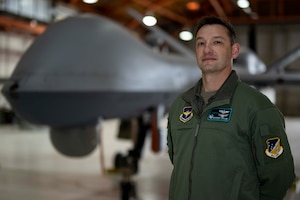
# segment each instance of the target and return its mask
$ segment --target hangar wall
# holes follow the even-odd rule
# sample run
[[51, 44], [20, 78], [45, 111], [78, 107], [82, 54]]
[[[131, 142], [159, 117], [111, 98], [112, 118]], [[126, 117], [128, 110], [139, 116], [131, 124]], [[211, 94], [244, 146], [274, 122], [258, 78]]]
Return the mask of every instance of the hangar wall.
[[[260, 58], [264, 61], [267, 66], [271, 65], [279, 59], [290, 51], [300, 46], [300, 42], [299, 38], [300, 34], [300, 24], [288, 24], [284, 25], [256, 25], [256, 52]], [[287, 116], [300, 116], [300, 86], [298, 85], [296, 86], [279, 86], [275, 87], [276, 97], [276, 104], [283, 114]], [[238, 37], [238, 40], [241, 44], [246, 46], [250, 46], [249, 41], [249, 36], [250, 26], [236, 26], [235, 25]], [[300, 73], [300, 58], [287, 66], [286, 70], [289, 72], [293, 72]]]
[[[284, 25], [256, 25], [256, 44], [257, 50], [256, 52], [261, 59], [265, 62], [267, 66], [271, 64], [282, 56], [283, 56], [290, 51], [300, 45], [299, 35], [300, 35], [300, 24], [288, 24]], [[240, 44], [246, 46], [250, 47], [249, 41], [249, 37], [250, 27], [243, 25], [234, 25], [237, 33], [237, 39]], [[300, 69], [300, 58], [298, 61], [291, 65]]]
[[[34, 39], [34, 37], [30, 35], [22, 33], [11, 31], [0, 31], [0, 79], [4, 77], [4, 79], [9, 77], [13, 71], [19, 60], [23, 54], [32, 42]], [[1, 114], [2, 109], [6, 109], [10, 107], [6, 100], [4, 98], [0, 92], [0, 116]], [[0, 91], [2, 87], [2, 86], [0, 81]]]
[[[300, 34], [300, 24], [292, 24], [294, 25], [276, 26], [270, 26], [260, 27], [258, 30], [258, 36], [259, 54], [264, 61], [268, 64], [271, 64], [279, 58], [284, 55], [288, 52], [300, 46], [300, 42], [299, 38]], [[300, 116], [300, 85], [292, 85], [287, 87], [279, 86], [276, 87], [276, 103], [280, 110], [287, 116]], [[291, 73], [300, 73], [300, 58], [288, 65], [286, 70]], [[269, 45], [263, 45], [267, 43]]]
[[20, 58], [35, 38], [32, 36], [27, 34], [10, 31], [7, 32], [0, 32], [0, 77], [5, 78], [9, 77], [11, 74], [16, 65]]

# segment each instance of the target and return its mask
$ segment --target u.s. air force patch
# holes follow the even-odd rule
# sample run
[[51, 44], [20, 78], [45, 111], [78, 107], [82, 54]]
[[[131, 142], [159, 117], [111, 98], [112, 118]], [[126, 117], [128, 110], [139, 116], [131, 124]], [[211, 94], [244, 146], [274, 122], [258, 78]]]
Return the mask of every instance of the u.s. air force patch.
[[214, 121], [229, 122], [231, 118], [232, 110], [232, 108], [212, 108], [207, 118], [210, 121]]
[[283, 152], [283, 148], [284, 147], [280, 146], [280, 138], [276, 137], [277, 138], [271, 138], [266, 140], [267, 145], [267, 149], [265, 151], [266, 155], [272, 158], [276, 158], [280, 156]]
[[181, 122], [182, 121], [184, 123], [185, 123], [190, 120], [193, 116], [192, 107], [190, 106], [185, 107], [183, 108], [183, 112], [184, 113], [180, 114], [179, 118]]

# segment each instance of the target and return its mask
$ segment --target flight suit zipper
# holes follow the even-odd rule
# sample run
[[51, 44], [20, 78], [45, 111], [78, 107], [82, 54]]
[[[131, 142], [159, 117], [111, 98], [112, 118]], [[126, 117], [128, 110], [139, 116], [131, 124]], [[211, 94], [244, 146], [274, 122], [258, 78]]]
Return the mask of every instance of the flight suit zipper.
[[189, 185], [188, 192], [189, 190], [188, 196], [188, 200], [192, 199], [191, 198], [192, 188], [192, 174], [194, 163], [195, 150], [198, 142], [197, 138], [200, 126], [200, 119], [196, 127], [196, 130], [194, 136], [194, 143], [192, 152], [191, 161], [189, 173]]

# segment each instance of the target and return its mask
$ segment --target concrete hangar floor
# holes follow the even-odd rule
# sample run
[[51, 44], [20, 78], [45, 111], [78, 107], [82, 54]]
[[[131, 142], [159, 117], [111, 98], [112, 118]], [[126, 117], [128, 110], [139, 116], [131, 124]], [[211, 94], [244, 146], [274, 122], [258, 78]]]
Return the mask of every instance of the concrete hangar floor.
[[[120, 200], [120, 195], [119, 184], [121, 175], [108, 173], [105, 171], [113, 167], [113, 161], [116, 153], [121, 152], [126, 152], [131, 146], [131, 141], [117, 140], [116, 135], [116, 128], [118, 124], [118, 120], [109, 120], [104, 122], [102, 130], [102, 139], [103, 147], [95, 150], [92, 154], [87, 157], [76, 159], [66, 157], [60, 154], [53, 148], [49, 139], [48, 130], [46, 127], [39, 127], [21, 128], [17, 126], [5, 125], [0, 125], [0, 200], [18, 200], [22, 199], [41, 200]], [[172, 167], [169, 161], [166, 147], [161, 153], [155, 154], [150, 151], [150, 138], [148, 138], [144, 151], [144, 155], [140, 164], [140, 169], [139, 174], [132, 177], [136, 185], [137, 195], [139, 200], [164, 200], [168, 199], [169, 180]], [[300, 124], [300, 118], [286, 118], [287, 131], [295, 162], [297, 176], [300, 177], [300, 136], [299, 132]], [[300, 200], [300, 180], [288, 192], [284, 200]], [[100, 162], [101, 154], [104, 159]]]

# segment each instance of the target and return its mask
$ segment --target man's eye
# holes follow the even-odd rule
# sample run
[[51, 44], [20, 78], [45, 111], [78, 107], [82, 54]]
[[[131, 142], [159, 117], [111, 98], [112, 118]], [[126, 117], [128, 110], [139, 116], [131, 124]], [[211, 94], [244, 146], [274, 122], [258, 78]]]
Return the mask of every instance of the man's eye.
[[203, 42], [199, 42], [198, 41], [197, 46], [204, 46], [206, 44]]
[[218, 45], [223, 43], [220, 41], [214, 41], [214, 45]]

